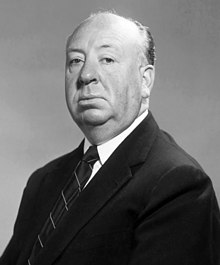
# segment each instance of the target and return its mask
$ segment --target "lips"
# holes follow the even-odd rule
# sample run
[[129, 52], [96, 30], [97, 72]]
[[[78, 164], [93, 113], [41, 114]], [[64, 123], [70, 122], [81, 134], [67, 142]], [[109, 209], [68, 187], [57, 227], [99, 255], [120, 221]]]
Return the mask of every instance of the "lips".
[[90, 96], [81, 96], [78, 101], [78, 103], [80, 106], [91, 107], [96, 105], [100, 102], [99, 101], [103, 100], [103, 97], [98, 96], [94, 96], [92, 95]]
[[88, 100], [96, 98], [99, 98], [99, 96], [91, 95], [87, 95], [89, 96], [81, 96], [79, 97], [79, 101], [84, 100]]

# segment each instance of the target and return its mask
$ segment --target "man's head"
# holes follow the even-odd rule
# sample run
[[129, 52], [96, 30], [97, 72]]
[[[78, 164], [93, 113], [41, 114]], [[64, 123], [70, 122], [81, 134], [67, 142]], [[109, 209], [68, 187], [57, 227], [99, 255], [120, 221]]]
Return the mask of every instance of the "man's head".
[[112, 138], [120, 133], [124, 130], [142, 113], [149, 107], [149, 99], [150, 93], [154, 80], [154, 46], [150, 33], [139, 23], [111, 13], [104, 12], [95, 14], [80, 24], [68, 39], [67, 46], [66, 73], [65, 77], [66, 97], [68, 108], [74, 120], [92, 144], [100, 144]]

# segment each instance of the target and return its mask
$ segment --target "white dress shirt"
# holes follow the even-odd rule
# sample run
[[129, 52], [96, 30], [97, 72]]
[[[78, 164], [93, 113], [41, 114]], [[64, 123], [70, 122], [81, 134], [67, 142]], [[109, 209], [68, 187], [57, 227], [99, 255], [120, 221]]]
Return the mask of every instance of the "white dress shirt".
[[[87, 186], [90, 181], [111, 155], [114, 151], [130, 133], [141, 123], [148, 114], [148, 110], [146, 110], [146, 111], [136, 118], [134, 121], [128, 128], [118, 135], [110, 140], [102, 144], [97, 146], [97, 148], [100, 160], [99, 160], [94, 164], [93, 168], [92, 173], [88, 181], [85, 186]], [[84, 154], [87, 150], [91, 145], [89, 141], [85, 138], [84, 149]]]

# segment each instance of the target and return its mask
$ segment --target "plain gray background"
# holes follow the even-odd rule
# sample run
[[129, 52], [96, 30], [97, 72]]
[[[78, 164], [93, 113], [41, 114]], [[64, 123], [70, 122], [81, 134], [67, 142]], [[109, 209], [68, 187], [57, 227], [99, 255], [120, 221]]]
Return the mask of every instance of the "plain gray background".
[[220, 193], [219, 165], [220, 161], [220, 106], [219, 102], [220, 62], [220, 0], [212, 0], [100, 0], [0, 0], [0, 7], [0, 180], [0, 253], [3, 251], [11, 235], [23, 189], [30, 174], [36, 169], [52, 159], [74, 149], [83, 136], [72, 121], [65, 105], [64, 90], [64, 83], [65, 43], [67, 37], [79, 22], [84, 19], [92, 12], [100, 10], [115, 9], [119, 14], [137, 19], [145, 25], [150, 27], [156, 42], [157, 57], [156, 70], [156, 81], [151, 97], [151, 108], [161, 128], [170, 132], [181, 146], [197, 159], [212, 179], [219, 201]]

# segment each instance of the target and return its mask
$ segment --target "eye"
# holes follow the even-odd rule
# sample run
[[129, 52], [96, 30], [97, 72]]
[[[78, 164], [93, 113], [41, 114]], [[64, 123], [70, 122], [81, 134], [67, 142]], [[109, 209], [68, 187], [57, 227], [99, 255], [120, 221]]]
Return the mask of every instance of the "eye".
[[109, 57], [106, 57], [101, 60], [104, 64], [111, 64], [115, 62], [115, 60]]
[[69, 65], [76, 65], [81, 63], [82, 61], [83, 63], [83, 60], [79, 58], [74, 58], [69, 61]]

